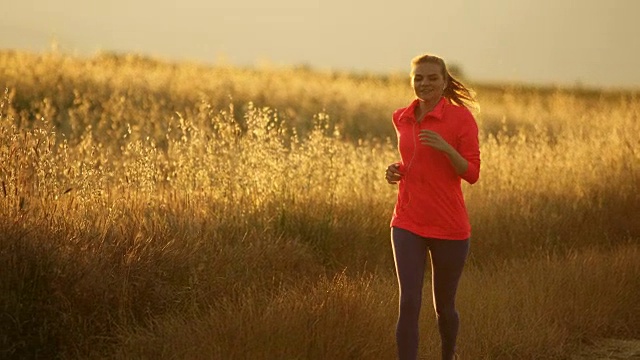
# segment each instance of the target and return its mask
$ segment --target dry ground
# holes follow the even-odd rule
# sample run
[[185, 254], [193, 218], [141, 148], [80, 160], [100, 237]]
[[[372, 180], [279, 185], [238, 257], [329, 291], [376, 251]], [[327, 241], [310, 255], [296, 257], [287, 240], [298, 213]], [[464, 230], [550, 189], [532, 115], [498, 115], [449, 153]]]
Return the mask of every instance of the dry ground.
[[606, 359], [625, 360], [640, 359], [640, 340], [603, 339], [595, 342], [594, 344], [588, 347], [583, 351], [573, 357], [572, 360], [602, 360]]

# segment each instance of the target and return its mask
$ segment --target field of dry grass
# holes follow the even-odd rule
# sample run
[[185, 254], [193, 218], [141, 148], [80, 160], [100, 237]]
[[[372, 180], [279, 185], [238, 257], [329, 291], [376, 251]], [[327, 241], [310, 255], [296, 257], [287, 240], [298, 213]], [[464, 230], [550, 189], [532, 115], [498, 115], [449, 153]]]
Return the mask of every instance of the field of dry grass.
[[[407, 77], [315, 72], [309, 69], [255, 69], [166, 63], [133, 55], [103, 54], [87, 60], [54, 53], [38, 55], [3, 50], [0, 54], [0, 88], [4, 89], [0, 115], [0, 358], [130, 359], [393, 359], [397, 294], [388, 228], [396, 190], [382, 178], [387, 164], [397, 159], [390, 113], [412, 99]], [[482, 108], [476, 115], [481, 129], [482, 170], [479, 183], [464, 188], [473, 227], [471, 254], [461, 285], [458, 304], [462, 319], [460, 350], [463, 359], [564, 359], [599, 338], [640, 339], [640, 261], [640, 93], [473, 84]], [[423, 310], [421, 353], [425, 359], [437, 359], [437, 335], [428, 295]]]

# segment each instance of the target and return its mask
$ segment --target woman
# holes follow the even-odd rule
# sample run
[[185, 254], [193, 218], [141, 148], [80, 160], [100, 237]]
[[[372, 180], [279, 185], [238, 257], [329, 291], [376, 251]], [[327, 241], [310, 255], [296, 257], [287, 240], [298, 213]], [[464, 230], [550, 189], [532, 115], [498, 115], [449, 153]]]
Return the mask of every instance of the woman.
[[411, 82], [416, 98], [409, 106], [395, 111], [393, 115], [393, 123], [396, 130], [401, 161], [388, 166], [385, 179], [391, 184], [399, 184], [398, 195], [391, 223], [391, 238], [400, 294], [399, 311], [396, 333], [399, 360], [416, 359], [418, 351], [418, 321], [421, 304], [423, 280], [427, 254], [431, 261], [433, 299], [442, 345], [442, 359], [454, 359], [459, 320], [455, 305], [455, 296], [469, 248], [470, 226], [461, 188], [461, 178], [473, 185], [479, 178], [480, 158], [477, 123], [467, 106], [475, 106], [476, 102], [470, 90], [450, 75], [443, 59], [432, 55], [423, 55], [413, 59], [411, 63]]

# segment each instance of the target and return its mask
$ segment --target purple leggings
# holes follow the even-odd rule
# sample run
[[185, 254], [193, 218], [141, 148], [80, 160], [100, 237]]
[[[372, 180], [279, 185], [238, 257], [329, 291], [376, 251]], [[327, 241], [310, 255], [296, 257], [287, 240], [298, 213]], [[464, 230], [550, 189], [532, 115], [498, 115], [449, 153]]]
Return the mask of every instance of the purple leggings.
[[454, 359], [456, 341], [459, 325], [459, 317], [455, 307], [455, 299], [458, 283], [462, 273], [469, 248], [469, 239], [463, 240], [441, 240], [422, 237], [400, 228], [393, 227], [391, 233], [393, 251], [400, 292], [399, 311], [396, 332], [396, 338], [398, 350], [398, 356], [400, 360], [417, 360], [419, 335], [418, 324], [422, 298], [422, 292], [427, 253], [430, 253], [431, 263], [433, 300], [441, 339], [442, 351], [442, 360]]

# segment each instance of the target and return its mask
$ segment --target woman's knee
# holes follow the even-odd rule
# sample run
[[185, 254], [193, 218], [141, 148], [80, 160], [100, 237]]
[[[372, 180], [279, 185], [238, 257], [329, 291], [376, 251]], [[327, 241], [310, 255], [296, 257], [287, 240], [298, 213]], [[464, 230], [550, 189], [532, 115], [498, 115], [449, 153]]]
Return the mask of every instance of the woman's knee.
[[444, 306], [436, 306], [435, 310], [436, 316], [439, 320], [447, 321], [451, 320], [455, 320], [458, 319], [458, 314], [456, 309], [455, 306], [451, 305], [446, 305]]
[[409, 314], [412, 313], [419, 313], [421, 306], [421, 294], [403, 294], [400, 298], [400, 312]]

